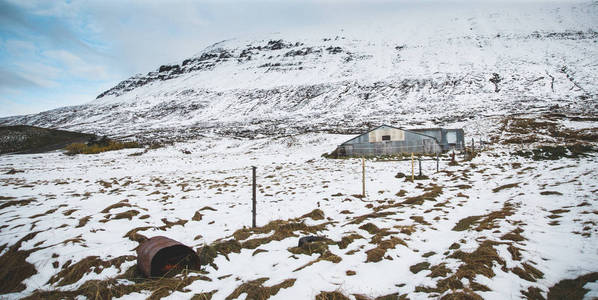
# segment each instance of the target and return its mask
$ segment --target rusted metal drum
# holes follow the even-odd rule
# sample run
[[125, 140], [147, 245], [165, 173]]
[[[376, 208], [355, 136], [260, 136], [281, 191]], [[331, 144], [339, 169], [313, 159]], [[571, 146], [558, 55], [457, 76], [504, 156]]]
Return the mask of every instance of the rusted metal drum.
[[142, 243], [137, 249], [137, 256], [138, 268], [148, 277], [154, 277], [163, 275], [176, 266], [186, 266], [192, 269], [199, 268], [199, 258], [193, 249], [175, 240], [162, 236], [157, 236], [149, 239]]

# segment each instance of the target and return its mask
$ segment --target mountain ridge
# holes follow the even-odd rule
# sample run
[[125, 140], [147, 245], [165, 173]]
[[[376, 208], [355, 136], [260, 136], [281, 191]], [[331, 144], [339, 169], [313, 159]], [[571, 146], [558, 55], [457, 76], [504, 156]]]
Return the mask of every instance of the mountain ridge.
[[426, 27], [407, 19], [396, 33], [391, 29], [366, 37], [347, 32], [317, 37], [290, 37], [277, 34], [254, 40], [232, 39], [215, 43], [196, 55], [174, 64], [163, 65], [145, 75], [137, 74], [104, 91], [88, 104], [58, 109], [38, 114], [0, 119], [0, 125], [22, 124], [65, 129], [126, 137], [175, 139], [210, 133], [250, 136], [262, 134], [291, 134], [309, 131], [351, 132], [370, 124], [390, 124], [434, 126], [468, 126], [468, 120], [503, 114], [550, 111], [577, 114], [594, 114], [597, 110], [598, 54], [598, 29], [591, 20], [597, 13], [596, 5], [572, 4], [564, 9], [521, 11], [488, 11], [469, 17], [446, 18]]

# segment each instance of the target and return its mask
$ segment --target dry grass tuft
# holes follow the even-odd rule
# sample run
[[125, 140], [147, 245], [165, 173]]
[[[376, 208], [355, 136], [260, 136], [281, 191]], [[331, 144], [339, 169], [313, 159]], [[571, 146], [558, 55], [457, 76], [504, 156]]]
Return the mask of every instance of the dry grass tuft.
[[196, 211], [193, 217], [192, 216], [192, 221], [201, 221], [203, 216], [200, 212], [201, 211]]
[[424, 189], [424, 193], [418, 196], [411, 197], [405, 198], [407, 199], [401, 203], [404, 204], [412, 204], [419, 205], [423, 204], [423, 202], [427, 200], [431, 201], [435, 201], [437, 197], [443, 193], [442, 188], [443, 187], [432, 183], [431, 185], [425, 188]]
[[584, 286], [589, 282], [593, 282], [598, 280], [598, 272], [594, 272], [578, 277], [574, 279], [566, 279], [559, 282], [549, 289], [547, 296], [548, 300], [565, 299], [569, 299], [573, 300], [576, 299], [582, 300], [584, 296], [589, 290], [585, 289]]
[[324, 292], [324, 291], [317, 295], [316, 294], [315, 300], [349, 300], [351, 299], [346, 296], [345, 296], [341, 293], [337, 291], [329, 292]]
[[516, 261], [520, 261], [522, 257], [520, 251], [521, 249], [517, 247], [510, 244], [507, 249], [511, 255], [512, 259]]
[[428, 262], [423, 262], [416, 264], [409, 267], [409, 269], [412, 273], [416, 274], [420, 272], [421, 271], [426, 270], [430, 267], [430, 263]]
[[544, 273], [535, 268], [529, 264], [525, 263], [521, 264], [523, 268], [519, 267], [512, 268], [512, 272], [519, 276], [519, 277], [523, 279], [531, 282], [535, 282], [537, 278], [538, 279], [539, 279], [543, 278], [544, 274]]
[[71, 210], [64, 211], [63, 214], [65, 216], [69, 216], [73, 213], [79, 210], [77, 209], [69, 209]]
[[522, 295], [528, 300], [546, 300], [542, 295], [542, 291], [540, 288], [534, 287], [528, 287], [528, 289], [527, 291], [521, 290]]
[[401, 295], [398, 293], [394, 293], [392, 294], [386, 295], [378, 297], [377, 297], [373, 300], [408, 300], [407, 295]]
[[346, 249], [350, 243], [351, 244], [354, 240], [359, 239], [363, 239], [363, 236], [360, 235], [355, 233], [353, 233], [345, 237], [344, 235], [341, 240], [342, 241], [337, 242], [337, 246], [338, 245], [340, 249]]
[[294, 254], [300, 254], [311, 255], [315, 253], [322, 255], [329, 251], [328, 248], [329, 245], [336, 244], [331, 240], [326, 238], [324, 239], [307, 243], [305, 243], [299, 247], [293, 247], [288, 249], [288, 251]]
[[493, 267], [493, 263], [496, 262], [500, 265], [504, 266], [505, 264], [504, 260], [499, 256], [497, 252], [493, 247], [496, 243], [491, 241], [483, 241], [474, 252], [468, 253], [461, 251], [457, 251], [448, 257], [462, 260], [464, 264], [460, 266], [455, 275], [459, 279], [466, 278], [473, 282], [475, 278], [478, 274], [491, 278], [495, 275], [492, 269]]
[[111, 220], [124, 219], [132, 220], [133, 217], [138, 215], [139, 213], [139, 211], [135, 210], [127, 210], [129, 211], [122, 212], [115, 215]]
[[501, 237], [502, 240], [509, 240], [517, 242], [526, 240], [521, 234], [523, 231], [523, 229], [519, 228], [517, 228], [512, 231], [506, 234]]
[[495, 188], [492, 190], [495, 194], [496, 193], [504, 189], [515, 188], [513, 187], [518, 187], [519, 183], [509, 183], [511, 184], [506, 184]]
[[427, 252], [422, 255], [422, 257], [426, 258], [434, 255], [435, 254], [437, 253], [433, 251], [429, 251], [431, 252]]
[[112, 205], [111, 205], [107, 207], [103, 210], [102, 209], [101, 213], [109, 213], [110, 210], [122, 207], [132, 207], [128, 202], [128, 200], [124, 200]]
[[214, 291], [197, 294], [196, 294], [190, 299], [193, 300], [211, 300], [213, 295], [218, 291], [216, 290], [212, 290]]
[[482, 300], [484, 299], [480, 296], [472, 292], [455, 292], [446, 295], [440, 298], [442, 300]]
[[252, 254], [252, 256], [254, 256], [260, 253], [267, 253], [268, 251], [269, 250], [260, 249], [256, 249]]
[[[348, 224], [359, 224], [368, 219], [373, 219], [382, 218], [391, 215], [396, 214], [393, 212], [373, 212], [375, 213], [371, 213], [359, 216], [354, 217]], [[375, 211], [377, 211], [388, 208], [398, 206], [395, 204], [393, 205], [385, 205], [374, 208]]]
[[[169, 278], [156, 278], [142, 279], [143, 275], [138, 271], [136, 265], [127, 270], [124, 274], [117, 277], [105, 280], [90, 280], [81, 285], [78, 289], [69, 291], [54, 290], [46, 291], [36, 291], [31, 295], [25, 299], [29, 300], [44, 299], [54, 300], [63, 299], [74, 299], [82, 296], [87, 299], [97, 299], [101, 300], [106, 299], [118, 298], [132, 293], [144, 291], [150, 291], [151, 295], [146, 299], [155, 300], [160, 299], [169, 295], [174, 291], [189, 291], [184, 288], [196, 280], [211, 280], [207, 277], [199, 275]], [[213, 291], [208, 293], [199, 294], [199, 298], [194, 299], [211, 299], [211, 296], [217, 291]], [[118, 279], [126, 279], [135, 283], [122, 283]]]
[[502, 209], [497, 211], [492, 212], [486, 215], [477, 216], [473, 216], [467, 217], [461, 220], [454, 226], [452, 230], [457, 231], [462, 231], [470, 229], [472, 226], [477, 225], [473, 230], [479, 231], [493, 229], [498, 227], [497, 221], [505, 218], [514, 214], [515, 212], [515, 207], [511, 204], [509, 202], [505, 202]]
[[96, 154], [109, 151], [119, 150], [127, 148], [140, 148], [141, 146], [136, 142], [129, 142], [109, 141], [108, 144], [103, 146], [95, 144], [89, 146], [84, 143], [74, 143], [67, 146], [64, 148], [67, 150], [66, 155], [86, 154]]
[[[20, 250], [21, 244], [34, 238], [39, 232], [32, 232], [22, 238], [5, 252], [0, 258], [0, 284], [0, 294], [19, 292], [23, 291], [27, 287], [21, 282], [37, 273], [36, 267], [25, 260], [33, 252], [40, 249]], [[0, 248], [4, 249], [7, 245], [4, 245]]]
[[312, 261], [298, 268], [293, 271], [294, 272], [301, 270], [318, 262], [323, 261], [329, 261], [335, 263], [339, 263], [343, 259], [329, 251], [325, 251], [315, 260]]
[[416, 222], [417, 223], [424, 225], [430, 225], [432, 224], [426, 221], [425, 220], [423, 216], [410, 216], [410, 219]]
[[[389, 239], [383, 240], [381, 239], [382, 235], [377, 235], [372, 238], [372, 242], [377, 242], [377, 247], [366, 251], [367, 258], [365, 262], [377, 262], [383, 259], [388, 249], [393, 249], [399, 244], [406, 246], [408, 245], [401, 239], [394, 237], [390, 237]], [[382, 234], [391, 233], [386, 231]]]
[[300, 217], [300, 219], [306, 218], [308, 217], [314, 220], [321, 220], [325, 218], [324, 212], [322, 210], [318, 209], [314, 209], [314, 210]]
[[91, 216], [87, 216], [85, 217], [84, 217], [80, 219], [79, 218], [79, 222], [77, 226], [76, 227], [76, 228], [80, 228], [85, 226], [89, 221], [91, 218]]
[[371, 223], [367, 223], [363, 225], [358, 228], [366, 231], [371, 234], [375, 234], [379, 232], [380, 230], [377, 226]]
[[[436, 288], [417, 286], [415, 292], [436, 293], [443, 293], [449, 290], [453, 290], [464, 289], [462, 279], [467, 278], [470, 283], [470, 287], [479, 290], [484, 290], [484, 286], [475, 282], [475, 278], [480, 275], [490, 278], [495, 276], [493, 269], [495, 262], [506, 269], [506, 263], [498, 254], [493, 246], [500, 243], [490, 241], [484, 241], [479, 245], [477, 249], [470, 253], [465, 252], [458, 250], [447, 258], [454, 258], [463, 261], [463, 263], [452, 276], [438, 281]], [[475, 298], [476, 294], [471, 293]], [[464, 294], [460, 292], [456, 294]]]
[[0, 204], [0, 209], [3, 209], [12, 206], [24, 206], [29, 204], [36, 201], [34, 200], [36, 199], [25, 199], [23, 200], [13, 200], [4, 202], [1, 206]]
[[217, 211], [217, 209], [215, 209], [209, 206], [206, 206], [198, 210], [201, 211], [206, 210]]
[[38, 214], [30, 216], [29, 218], [32, 219], [51, 214], [57, 211], [59, 209], [57, 208], [53, 208], [55, 209], [51, 209], [43, 213]]
[[563, 194], [557, 191], [544, 191], [540, 192], [540, 195], [563, 195]]
[[233, 253], [240, 253], [242, 246], [238, 241], [234, 240], [224, 241], [216, 242], [210, 245], [205, 246], [200, 249], [198, 254], [201, 264], [204, 265], [208, 264], [217, 269], [217, 266], [213, 263], [214, 259], [218, 254], [223, 254], [228, 261], [228, 254]]
[[471, 216], [462, 219], [451, 229], [454, 231], [462, 231], [467, 230], [480, 219], [484, 216]]
[[445, 263], [440, 263], [442, 264], [435, 265], [430, 267], [429, 270], [432, 272], [427, 276], [432, 278], [441, 277], [446, 277], [451, 271], [451, 270], [447, 268]]
[[104, 268], [108, 268], [114, 266], [120, 270], [120, 266], [127, 261], [132, 261], [137, 258], [134, 256], [123, 256], [117, 257], [108, 261], [104, 261], [97, 256], [89, 256], [74, 264], [70, 265], [65, 265], [61, 271], [50, 278], [48, 282], [50, 284], [56, 284], [59, 286], [64, 286], [78, 282], [81, 278], [92, 271], [99, 275], [102, 272]]
[[138, 233], [138, 231], [144, 231], [153, 227], [149, 226], [145, 226], [147, 227], [141, 227], [135, 228], [127, 232], [123, 237], [129, 238], [130, 240], [135, 241], [139, 243], [141, 243], [148, 239], [147, 237], [143, 235]]
[[313, 264], [324, 260], [329, 261], [335, 263], [339, 263], [342, 259], [338, 256], [329, 251], [328, 246], [331, 245], [336, 244], [335, 242], [329, 239], [325, 238], [325, 239], [307, 243], [305, 243], [299, 247], [293, 247], [288, 249], [288, 251], [294, 254], [299, 254], [312, 255], [313, 253], [317, 253], [321, 255], [317, 259], [306, 264], [294, 270], [294, 271], [298, 271]]
[[236, 299], [242, 294], [246, 294], [246, 299], [264, 300], [269, 298], [272, 296], [277, 294], [281, 288], [288, 288], [293, 286], [296, 280], [297, 279], [288, 279], [278, 284], [268, 287], [263, 286], [263, 283], [270, 278], [260, 278], [255, 280], [245, 282], [235, 289], [230, 295], [225, 298], [225, 300], [229, 300]]
[[177, 225], [183, 226], [189, 221], [185, 220], [179, 219], [176, 221], [172, 222], [165, 218], [162, 218], [161, 220], [165, 225], [158, 227], [157, 228], [161, 230], [165, 230]]

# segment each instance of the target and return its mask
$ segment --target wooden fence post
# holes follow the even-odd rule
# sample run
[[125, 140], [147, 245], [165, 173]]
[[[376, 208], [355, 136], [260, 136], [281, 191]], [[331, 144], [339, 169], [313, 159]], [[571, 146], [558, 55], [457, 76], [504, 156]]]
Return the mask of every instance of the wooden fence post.
[[411, 157], [412, 173], [412, 182], [414, 182], [414, 155], [413, 151]]
[[437, 172], [439, 172], [439, 154], [437, 151], [436, 155], [437, 153], [436, 157], [437, 167]]
[[365, 176], [365, 159], [362, 155], [362, 197], [364, 198], [366, 197], [366, 193]]
[[256, 226], [256, 166], [252, 166], [253, 183], [252, 192], [252, 227], [255, 228]]
[[421, 157], [418, 158], [419, 166], [419, 175], [421, 179], [422, 176], [422, 166]]

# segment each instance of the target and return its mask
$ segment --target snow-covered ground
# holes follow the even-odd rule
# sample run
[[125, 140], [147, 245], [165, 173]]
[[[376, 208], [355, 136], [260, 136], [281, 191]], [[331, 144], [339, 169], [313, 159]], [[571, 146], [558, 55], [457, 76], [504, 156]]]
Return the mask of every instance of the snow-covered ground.
[[[24, 280], [25, 290], [1, 296], [11, 299], [21, 298], [37, 290], [75, 290], [88, 280], [114, 278], [136, 264], [134, 257], [128, 257], [120, 267], [89, 268], [80, 279], [59, 282], [64, 273], [49, 282], [52, 277], [88, 256], [98, 256], [105, 261], [135, 253], [138, 243], [125, 235], [135, 228], [145, 237], [164, 235], [197, 249], [234, 239], [241, 247], [238, 252], [217, 255], [212, 264], [201, 268], [209, 279], [190, 281], [166, 298], [171, 299], [189, 298], [198, 293], [216, 291], [211, 299], [225, 299], [244, 283], [267, 277], [261, 286], [270, 287], [291, 279], [270, 299], [312, 299], [323, 291], [337, 291], [353, 299], [360, 296], [375, 297], [396, 293], [415, 299], [435, 299], [452, 292], [476, 293], [486, 299], [519, 299], [531, 287], [538, 287], [543, 295], [557, 282], [598, 271], [598, 228], [598, 162], [594, 154], [584, 158], [535, 161], [512, 155], [513, 149], [507, 146], [494, 145], [471, 160], [450, 167], [447, 160], [442, 160], [437, 174], [435, 161], [423, 161], [423, 172], [429, 179], [410, 181], [394, 176], [399, 172], [411, 174], [411, 162], [366, 160], [367, 197], [361, 199], [361, 159], [325, 159], [320, 154], [331, 151], [350, 136], [312, 133], [289, 137], [253, 139], [231, 139], [214, 136], [151, 150], [141, 155], [131, 155], [141, 150], [130, 149], [93, 155], [67, 156], [61, 153], [0, 156], [2, 205], [11, 201], [32, 200], [23, 204], [4, 207], [0, 210], [0, 244], [11, 246], [31, 232], [40, 232], [23, 242], [18, 250], [33, 250], [25, 259], [36, 268], [36, 273]], [[253, 232], [245, 229], [246, 236], [232, 234], [251, 225], [251, 166], [256, 166], [258, 175], [258, 227], [277, 219], [313, 226], [313, 234], [294, 229], [293, 236], [259, 242], [253, 248], [247, 241], [271, 236], [274, 232]], [[312, 234], [333, 240], [325, 252], [306, 254], [297, 249], [298, 237]], [[150, 289], [123, 294], [122, 299], [142, 299], [152, 294]], [[586, 285], [593, 296], [598, 293], [596, 281]], [[462, 283], [452, 289], [439, 287], [449, 281]], [[355, 239], [344, 244], [338, 242], [352, 234]], [[469, 224], [458, 221], [476, 216]], [[323, 211], [323, 219], [319, 212], [305, 216], [316, 209]], [[13, 168], [21, 173], [5, 174]], [[120, 278], [120, 284], [134, 283]], [[6, 254], [10, 247], [4, 247], [1, 253]]]

